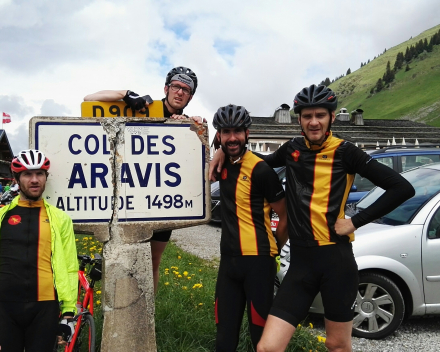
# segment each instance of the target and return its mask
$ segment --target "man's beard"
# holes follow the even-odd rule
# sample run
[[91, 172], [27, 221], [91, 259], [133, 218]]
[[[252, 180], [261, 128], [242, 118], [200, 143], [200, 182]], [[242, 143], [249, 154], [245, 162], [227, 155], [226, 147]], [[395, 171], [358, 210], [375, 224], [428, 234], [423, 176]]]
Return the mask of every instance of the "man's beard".
[[20, 189], [20, 192], [27, 200], [36, 201], [40, 200], [43, 193], [45, 189], [45, 187], [43, 187], [43, 188], [38, 196], [35, 196], [31, 195], [24, 190], [22, 189]]
[[226, 146], [230, 143], [224, 144], [222, 144], [222, 149], [226, 156], [234, 158], [235, 157], [239, 157], [243, 155], [246, 149], [246, 142], [243, 143], [243, 144], [239, 142], [239, 147], [238, 152], [234, 153], [234, 155], [231, 155], [228, 151], [228, 147]]

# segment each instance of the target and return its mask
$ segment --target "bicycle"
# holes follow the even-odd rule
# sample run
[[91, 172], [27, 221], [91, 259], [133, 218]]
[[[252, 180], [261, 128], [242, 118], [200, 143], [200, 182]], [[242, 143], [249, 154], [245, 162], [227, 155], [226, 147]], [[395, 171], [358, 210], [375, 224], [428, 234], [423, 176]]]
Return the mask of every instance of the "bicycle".
[[[77, 255], [78, 259], [81, 260], [78, 273], [78, 284], [77, 315], [75, 315], [73, 319], [75, 326], [74, 333], [70, 341], [64, 346], [57, 345], [53, 351], [76, 352], [95, 352], [95, 325], [93, 317], [93, 306], [94, 286], [97, 281], [101, 280], [102, 276], [101, 267], [102, 269], [102, 259], [100, 255], [95, 254], [95, 258], [85, 255]], [[92, 281], [89, 282], [86, 277], [85, 270], [88, 264], [90, 267], [90, 271], [88, 275]], [[80, 299], [83, 294], [83, 300]]]

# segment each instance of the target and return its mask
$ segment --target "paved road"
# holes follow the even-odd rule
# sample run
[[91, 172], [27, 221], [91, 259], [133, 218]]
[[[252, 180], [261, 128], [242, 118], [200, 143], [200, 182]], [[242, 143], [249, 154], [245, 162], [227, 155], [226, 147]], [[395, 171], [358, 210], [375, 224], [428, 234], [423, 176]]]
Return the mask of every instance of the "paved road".
[[[382, 340], [372, 340], [353, 338], [353, 352], [417, 352], [421, 351], [428, 352], [440, 352], [440, 316], [432, 318], [428, 318], [412, 319], [405, 321], [395, 334]], [[209, 224], [183, 229], [173, 231], [172, 241], [184, 250], [203, 258], [207, 259], [220, 258], [219, 247], [221, 232], [221, 227], [214, 224]], [[313, 316], [309, 318], [315, 328], [324, 331], [324, 326], [322, 317], [317, 316]]]

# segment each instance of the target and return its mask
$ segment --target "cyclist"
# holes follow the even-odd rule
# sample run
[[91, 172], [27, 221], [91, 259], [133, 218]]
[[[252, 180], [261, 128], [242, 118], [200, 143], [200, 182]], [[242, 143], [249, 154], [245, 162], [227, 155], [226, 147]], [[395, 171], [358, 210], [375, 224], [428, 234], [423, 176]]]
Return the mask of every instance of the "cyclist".
[[[274, 170], [258, 157], [246, 149], [249, 133], [248, 129], [252, 122], [250, 115], [243, 106], [229, 105], [218, 109], [213, 119], [213, 124], [217, 131], [216, 138], [228, 158], [220, 174], [220, 187], [222, 210], [221, 258], [216, 287], [215, 308], [215, 316], [217, 327], [216, 351], [235, 351], [238, 343], [239, 333], [245, 307], [247, 305], [249, 326], [252, 342], [255, 348], [260, 338], [272, 302], [276, 265], [275, 258], [278, 254], [277, 244], [281, 248], [287, 240], [287, 218], [285, 208], [284, 191]], [[272, 233], [270, 223], [270, 214], [271, 208], [278, 213], [280, 221], [277, 231], [277, 243]]]
[[[353, 315], [358, 287], [358, 274], [351, 243], [354, 239], [354, 230], [388, 213], [400, 204], [414, 195], [414, 189], [405, 179], [393, 170], [373, 159], [367, 154], [352, 144], [332, 135], [331, 125], [335, 118], [337, 98], [332, 90], [324, 86], [311, 85], [299, 92], [294, 99], [294, 110], [299, 116], [298, 121], [301, 126], [303, 137], [295, 138], [285, 143], [276, 152], [262, 158], [272, 167], [286, 165], [288, 229], [291, 247], [291, 259], [290, 266], [272, 306], [262, 338], [258, 346], [258, 351], [284, 351], [297, 326], [306, 316], [310, 306], [317, 293], [321, 293], [325, 310], [326, 344], [329, 351], [351, 351], [351, 335]], [[345, 219], [344, 207], [356, 172], [385, 190], [384, 194], [373, 204], [349, 219]], [[217, 164], [220, 154], [212, 163], [212, 168]]]
[[[198, 80], [196, 75], [191, 69], [181, 66], [170, 69], [166, 77], [164, 89], [165, 96], [162, 100], [165, 117], [176, 119], [182, 119], [189, 117], [183, 114], [183, 110], [191, 100], [198, 86]], [[123, 99], [132, 109], [142, 111], [149, 105], [145, 98], [129, 90], [105, 90], [93, 94], [87, 95], [83, 101], [114, 101]], [[159, 278], [159, 267], [162, 255], [171, 236], [172, 230], [155, 232], [150, 240], [152, 257], [154, 288], [156, 294]], [[194, 116], [190, 118], [199, 123], [207, 122], [199, 116]]]
[[[0, 350], [11, 352], [41, 352], [52, 351], [60, 328], [65, 333], [67, 339], [73, 331], [72, 319], [76, 311], [77, 276], [78, 266], [76, 248], [72, 222], [67, 214], [46, 202], [42, 197], [45, 188], [50, 162], [40, 150], [23, 150], [11, 162], [12, 173], [20, 188], [20, 194], [0, 210]], [[60, 310], [63, 317], [60, 325], [58, 325]]]

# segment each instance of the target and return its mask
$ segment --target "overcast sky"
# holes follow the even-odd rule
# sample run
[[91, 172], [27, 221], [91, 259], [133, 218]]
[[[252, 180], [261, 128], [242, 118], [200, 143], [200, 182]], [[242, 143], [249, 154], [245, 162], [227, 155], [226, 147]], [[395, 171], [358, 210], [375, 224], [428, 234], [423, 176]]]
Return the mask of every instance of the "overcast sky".
[[361, 63], [406, 40], [440, 23], [440, 1], [436, 0], [303, 1], [213, 0], [171, 1], [127, 0], [122, 1], [88, 0], [0, 0], [0, 112], [4, 111], [12, 116], [12, 123], [4, 125], [14, 152], [28, 147], [28, 121], [33, 116], [80, 116], [80, 103], [86, 94], [105, 89], [130, 89], [142, 95], [148, 94], [157, 100], [163, 97], [164, 77], [171, 67], [183, 65], [191, 68], [199, 77], [199, 88], [185, 113], [206, 117], [209, 123], [218, 107], [231, 103], [244, 106], [255, 116], [269, 116], [282, 103], [292, 104], [293, 96], [305, 86], [344, 74], [349, 67], [353, 71], [359, 68]]

